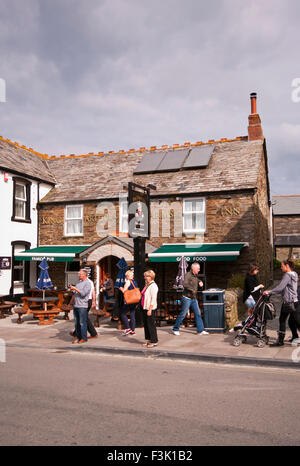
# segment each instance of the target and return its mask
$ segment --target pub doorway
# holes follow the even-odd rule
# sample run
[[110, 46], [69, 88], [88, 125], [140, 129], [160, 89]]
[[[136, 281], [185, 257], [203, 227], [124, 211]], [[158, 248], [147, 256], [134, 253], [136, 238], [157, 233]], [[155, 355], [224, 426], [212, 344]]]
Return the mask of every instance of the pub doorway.
[[99, 261], [98, 266], [98, 284], [97, 295], [98, 307], [103, 310], [104, 304], [104, 295], [99, 291], [103, 285], [106, 273], [109, 273], [114, 283], [115, 283], [119, 269], [118, 270], [117, 264], [120, 258], [115, 256], [106, 256]]

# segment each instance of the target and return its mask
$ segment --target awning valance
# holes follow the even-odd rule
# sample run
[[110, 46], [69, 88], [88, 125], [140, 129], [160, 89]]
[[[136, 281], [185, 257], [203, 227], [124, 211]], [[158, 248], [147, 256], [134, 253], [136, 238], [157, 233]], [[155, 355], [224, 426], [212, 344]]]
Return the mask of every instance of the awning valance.
[[44, 258], [49, 262], [71, 262], [75, 259], [77, 254], [78, 254], [90, 246], [84, 245], [79, 246], [42, 246], [35, 248], [23, 251], [17, 253], [14, 258], [15, 260], [30, 261], [40, 261]]
[[226, 261], [232, 261], [237, 260], [241, 250], [244, 246], [248, 246], [248, 243], [204, 243], [200, 244], [196, 243], [175, 243], [177, 244], [167, 243], [152, 253], [148, 254], [149, 262], [179, 262], [181, 257], [184, 256], [187, 262], [203, 262]]

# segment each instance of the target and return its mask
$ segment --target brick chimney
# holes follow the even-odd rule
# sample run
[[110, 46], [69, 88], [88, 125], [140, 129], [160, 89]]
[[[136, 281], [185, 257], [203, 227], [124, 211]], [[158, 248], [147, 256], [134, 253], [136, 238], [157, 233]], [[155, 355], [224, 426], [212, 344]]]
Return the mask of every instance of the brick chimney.
[[248, 139], [249, 141], [258, 140], [264, 140], [264, 137], [261, 124], [261, 120], [259, 115], [257, 112], [257, 95], [256, 93], [252, 93], [250, 94], [251, 106], [251, 113], [248, 118], [249, 122], [248, 131]]

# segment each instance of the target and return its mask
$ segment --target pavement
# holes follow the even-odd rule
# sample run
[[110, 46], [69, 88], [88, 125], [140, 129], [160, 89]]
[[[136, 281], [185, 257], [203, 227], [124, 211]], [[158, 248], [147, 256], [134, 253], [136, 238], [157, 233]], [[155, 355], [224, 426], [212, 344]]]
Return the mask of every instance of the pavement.
[[[292, 334], [287, 330], [285, 345], [281, 347], [271, 347], [266, 345], [262, 348], [257, 347], [257, 337], [247, 335], [247, 341], [237, 348], [232, 344], [236, 333], [211, 333], [207, 335], [197, 335], [194, 327], [181, 327], [179, 337], [172, 334], [172, 326], [166, 326], [157, 327], [159, 343], [157, 347], [149, 349], [143, 347], [144, 339], [144, 328], [137, 328], [135, 336], [130, 335], [123, 337], [121, 331], [117, 329], [117, 323], [111, 321], [110, 317], [100, 318], [100, 328], [97, 329], [98, 337], [94, 338], [83, 344], [72, 344], [72, 338], [68, 333], [73, 330], [74, 324], [72, 313], [70, 313], [70, 321], [63, 320], [62, 314], [56, 319], [54, 325], [38, 326], [38, 320], [34, 319], [31, 314], [23, 316], [24, 324], [16, 324], [18, 315], [14, 314], [0, 320], [0, 346], [5, 343], [7, 359], [9, 355], [9, 347], [30, 348], [38, 350], [85, 352], [123, 356], [145, 357], [192, 361], [203, 361], [213, 363], [273, 367], [290, 368], [300, 370], [300, 346], [294, 347], [287, 341]], [[279, 308], [277, 304], [277, 318], [268, 322], [267, 334], [271, 341], [277, 338]]]

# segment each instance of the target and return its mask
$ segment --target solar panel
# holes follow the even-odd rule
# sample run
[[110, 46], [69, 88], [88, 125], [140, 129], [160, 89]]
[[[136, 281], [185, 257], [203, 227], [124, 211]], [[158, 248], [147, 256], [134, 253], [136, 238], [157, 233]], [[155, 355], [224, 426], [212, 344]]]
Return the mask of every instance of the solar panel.
[[167, 151], [164, 157], [156, 170], [157, 171], [166, 171], [179, 170], [181, 167], [184, 161], [190, 150], [189, 147], [188, 149], [176, 150]]
[[156, 171], [158, 167], [162, 161], [165, 155], [165, 154], [164, 150], [163, 152], [151, 152], [145, 153], [143, 158], [135, 169], [133, 173], [140, 173], [151, 172]]
[[204, 145], [202, 146], [196, 147], [192, 148], [192, 149], [188, 157], [183, 166], [184, 169], [198, 168], [205, 167], [207, 166], [209, 162], [215, 146], [213, 145]]

